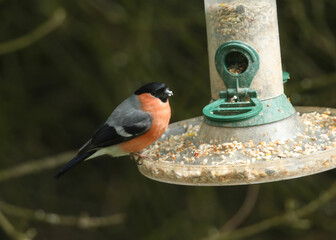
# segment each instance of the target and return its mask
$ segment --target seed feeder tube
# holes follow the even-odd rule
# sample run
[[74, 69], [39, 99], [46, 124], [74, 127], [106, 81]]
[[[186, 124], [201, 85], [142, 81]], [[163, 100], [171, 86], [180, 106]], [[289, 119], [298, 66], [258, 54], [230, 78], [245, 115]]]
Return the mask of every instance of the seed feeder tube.
[[[281, 65], [280, 47], [276, 7], [276, 0], [205, 0], [205, 6], [208, 42], [211, 90], [213, 102], [203, 109], [205, 120], [200, 130], [203, 139], [209, 142], [214, 138], [220, 141], [228, 141], [233, 137], [242, 141], [267, 141], [273, 138], [284, 140], [293, 137], [302, 132], [303, 126], [296, 116], [294, 108], [284, 94], [283, 84], [285, 75], [282, 70]], [[290, 131], [275, 131], [290, 126]]]
[[[219, 97], [219, 90], [227, 88], [223, 81], [222, 77], [217, 71], [216, 66], [213, 62], [219, 47], [223, 44], [232, 41], [241, 41], [251, 46], [256, 50], [259, 57], [260, 66], [249, 88], [257, 90], [258, 98], [262, 100], [271, 98], [283, 94], [282, 72], [278, 25], [276, 6], [276, 0], [205, 0], [205, 8], [208, 44], [211, 90], [212, 98], [217, 100]], [[248, 63], [243, 61], [245, 56], [244, 52], [239, 51], [233, 52], [227, 58], [226, 66], [231, 74], [235, 75], [245, 70]]]
[[298, 108], [300, 116], [296, 111], [284, 93], [283, 85], [289, 78], [289, 74], [282, 71], [276, 5], [276, 0], [205, 0], [205, 8], [208, 43], [211, 91], [212, 101], [203, 108], [203, 116], [171, 124], [165, 134], [143, 153], [149, 156], [139, 167], [141, 173], [152, 179], [170, 183], [188, 185], [238, 185], [276, 181], [304, 176], [336, 168], [336, 111], [319, 108]]

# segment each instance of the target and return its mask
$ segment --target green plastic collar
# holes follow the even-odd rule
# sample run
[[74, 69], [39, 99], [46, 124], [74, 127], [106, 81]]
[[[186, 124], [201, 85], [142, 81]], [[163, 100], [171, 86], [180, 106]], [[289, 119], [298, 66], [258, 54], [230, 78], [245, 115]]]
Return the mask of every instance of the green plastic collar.
[[[208, 124], [219, 127], [248, 127], [266, 124], [282, 120], [291, 116], [295, 113], [295, 109], [284, 94], [282, 94], [279, 96], [274, 98], [261, 101], [260, 102], [262, 106], [262, 110], [258, 114], [253, 117], [248, 117], [244, 118], [240, 117], [240, 119], [235, 121], [223, 121], [223, 119], [216, 119], [216, 115], [212, 115], [212, 119], [206, 116], [205, 112], [210, 110], [207, 105], [203, 110], [205, 117], [204, 121]], [[222, 103], [227, 104], [224, 99], [220, 99], [210, 104], [215, 104], [214, 107], [217, 105]], [[231, 110], [231, 114], [236, 114], [234, 108], [230, 108], [232, 109], [226, 113], [229, 120], [230, 114], [229, 116]], [[245, 108], [246, 111], [248, 111], [249, 106], [243, 104], [241, 107]], [[246, 115], [236, 115], [236, 117], [241, 116], [245, 116], [250, 113], [246, 112]], [[241, 111], [241, 108], [238, 109]]]

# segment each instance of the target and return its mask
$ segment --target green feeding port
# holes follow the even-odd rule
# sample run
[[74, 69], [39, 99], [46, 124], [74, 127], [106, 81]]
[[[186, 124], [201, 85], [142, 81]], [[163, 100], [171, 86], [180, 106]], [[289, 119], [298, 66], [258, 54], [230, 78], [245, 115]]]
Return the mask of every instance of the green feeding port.
[[290, 74], [288, 72], [284, 71], [283, 72], [283, 83], [287, 83], [287, 82], [290, 78]]
[[225, 58], [225, 66], [226, 70], [230, 72], [232, 74], [240, 74], [245, 72], [248, 67], [248, 60], [246, 56], [242, 53], [237, 51], [233, 51], [233, 52], [228, 53]]
[[231, 91], [237, 97], [241, 97], [239, 93], [234, 91], [244, 90], [248, 90], [252, 82], [255, 75], [259, 69], [259, 56], [256, 50], [251, 46], [246, 43], [239, 41], [231, 41], [223, 44], [217, 49], [215, 57], [215, 63], [217, 71], [223, 80], [229, 94], [229, 96]]
[[217, 125], [221, 123], [239, 121], [254, 117], [256, 115], [262, 110], [262, 106], [260, 102], [257, 98], [257, 92], [249, 89], [255, 75], [259, 68], [259, 57], [257, 51], [252, 47], [244, 42], [236, 41], [230, 41], [220, 46], [217, 51], [215, 57], [215, 62], [217, 70], [224, 82], [227, 88], [227, 90], [219, 92], [220, 99], [210, 104], [203, 109], [203, 112], [210, 124]]
[[[250, 45], [241, 41], [230, 41], [223, 44], [216, 50], [215, 61], [217, 71], [221, 77], [227, 89], [219, 92], [220, 98], [203, 108], [203, 113], [205, 117], [205, 122], [213, 126], [234, 127], [243, 127], [259, 125], [281, 120], [290, 116], [296, 112], [284, 94], [264, 101], [260, 101], [255, 90], [250, 89], [250, 85], [259, 69], [260, 62], [258, 52]], [[284, 71], [283, 78], [289, 79], [289, 74]]]

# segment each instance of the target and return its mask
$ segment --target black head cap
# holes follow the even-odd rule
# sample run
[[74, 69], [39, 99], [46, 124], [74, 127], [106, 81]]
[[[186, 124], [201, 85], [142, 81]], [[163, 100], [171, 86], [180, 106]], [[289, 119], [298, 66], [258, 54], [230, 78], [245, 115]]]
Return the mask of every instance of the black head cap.
[[163, 102], [167, 102], [168, 97], [172, 96], [173, 95], [172, 91], [170, 91], [167, 85], [163, 83], [156, 82], [152, 82], [147, 84], [146, 84], [141, 87], [137, 90], [136, 90], [134, 94], [139, 95], [145, 93], [149, 93], [153, 96], [158, 98]]

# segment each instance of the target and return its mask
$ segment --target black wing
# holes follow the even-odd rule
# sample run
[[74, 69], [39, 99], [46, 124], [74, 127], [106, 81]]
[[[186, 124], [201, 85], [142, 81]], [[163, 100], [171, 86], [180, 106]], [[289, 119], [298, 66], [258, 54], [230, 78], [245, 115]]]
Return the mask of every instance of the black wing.
[[94, 134], [92, 138], [80, 149], [80, 153], [94, 151], [98, 149], [110, 146], [124, 142], [132, 139], [147, 132], [151, 126], [151, 119], [149, 113], [143, 120], [136, 123], [130, 125], [120, 126], [112, 126], [106, 123], [101, 126]]

